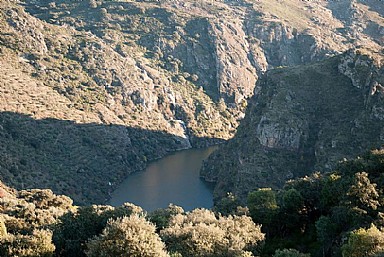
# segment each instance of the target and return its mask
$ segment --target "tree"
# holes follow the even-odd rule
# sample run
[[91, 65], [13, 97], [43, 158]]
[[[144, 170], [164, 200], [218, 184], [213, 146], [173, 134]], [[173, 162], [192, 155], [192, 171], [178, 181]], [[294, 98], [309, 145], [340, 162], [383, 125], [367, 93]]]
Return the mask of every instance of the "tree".
[[0, 240], [0, 256], [5, 257], [12, 257], [16, 256], [21, 257], [49, 257], [53, 256], [54, 251], [55, 247], [52, 243], [52, 233], [47, 230], [34, 230], [32, 235], [23, 235], [19, 234], [17, 235], [10, 234]]
[[174, 215], [183, 213], [184, 211], [182, 207], [176, 206], [172, 204], [170, 204], [167, 208], [163, 209], [158, 209], [150, 213], [148, 217], [150, 221], [154, 223], [158, 229], [159, 230], [163, 229], [168, 226], [170, 220]]
[[376, 210], [379, 205], [380, 205], [378, 199], [379, 195], [376, 189], [376, 184], [371, 183], [366, 172], [359, 172], [355, 173], [354, 182], [351, 186], [347, 194], [350, 198], [352, 204], [362, 209], [367, 211]]
[[97, 2], [95, 1], [97, 0], [90, 0], [89, 3], [90, 7], [93, 8], [97, 8], [98, 6]]
[[228, 193], [227, 196], [221, 199], [215, 205], [213, 209], [216, 212], [218, 212], [222, 214], [223, 215], [237, 214], [238, 209], [240, 205], [240, 203], [238, 199], [232, 193]]
[[293, 212], [297, 213], [301, 211], [304, 206], [304, 199], [298, 190], [292, 188], [285, 191], [284, 190], [283, 197], [283, 206], [285, 210], [289, 212]]
[[304, 208], [304, 199], [299, 191], [293, 188], [287, 190], [282, 192], [282, 206], [281, 211], [284, 218], [286, 227], [293, 231], [301, 230], [302, 226], [304, 225], [302, 221], [302, 217]]
[[132, 213], [139, 214], [143, 213], [143, 209], [134, 205], [125, 203], [123, 206], [115, 208], [111, 206], [99, 206], [95, 205], [91, 206], [79, 207], [76, 212], [70, 212], [60, 217], [60, 221], [56, 226], [54, 230], [53, 240], [56, 246], [56, 252], [61, 254], [59, 256], [85, 256], [84, 249], [85, 251], [85, 243], [88, 239], [100, 234], [105, 227], [109, 219], [115, 219], [119, 217], [128, 216], [132, 214]]
[[188, 257], [239, 256], [247, 256], [246, 250], [255, 250], [264, 239], [264, 234], [261, 233], [260, 228], [252, 221], [250, 217], [244, 216], [230, 216], [226, 217], [220, 216], [217, 218], [213, 212], [205, 209], [196, 209], [188, 214], [178, 214], [172, 218], [168, 227], [161, 231], [161, 236], [166, 243], [168, 248], [171, 253], [177, 252], [184, 257]]
[[333, 207], [339, 204], [341, 198], [344, 194], [345, 190], [341, 184], [342, 178], [340, 175], [334, 174], [330, 174], [330, 175], [324, 178], [322, 182], [323, 186], [321, 192], [321, 194], [320, 203], [323, 211], [328, 211]]
[[326, 255], [330, 249], [332, 245], [333, 239], [334, 241], [337, 235], [336, 226], [332, 221], [331, 218], [325, 216], [321, 216], [315, 225], [316, 227], [317, 236], [318, 240], [322, 245], [323, 249], [323, 256], [328, 256]]
[[304, 178], [299, 178], [295, 180], [288, 181], [284, 187], [285, 191], [286, 191], [292, 188], [296, 189], [302, 196], [305, 196], [304, 200], [304, 204], [306, 209], [308, 213], [315, 212], [318, 208], [320, 201], [320, 193], [322, 189], [322, 185], [323, 175], [317, 172], [309, 176], [305, 176]]
[[275, 255], [274, 253], [273, 257], [310, 257], [310, 254], [305, 254], [301, 253], [298, 251], [294, 249], [287, 249], [279, 250], [281, 249], [277, 250], [276, 249]]
[[7, 230], [5, 225], [4, 220], [2, 216], [0, 216], [0, 239], [1, 239], [7, 236]]
[[155, 233], [156, 227], [140, 215], [135, 214], [128, 217], [119, 218], [116, 220], [109, 220], [107, 225], [101, 235], [89, 241], [87, 244], [88, 249], [86, 253], [88, 257], [114, 257], [119, 256], [142, 257], [164, 257], [169, 256], [165, 250], [165, 246], [156, 232]]
[[267, 226], [272, 223], [274, 217], [277, 213], [279, 208], [277, 204], [275, 192], [270, 188], [263, 188], [250, 193], [247, 200], [250, 213], [251, 217], [255, 222], [260, 223]]
[[29, 190], [21, 190], [18, 195], [19, 198], [23, 198], [26, 202], [32, 203], [38, 208], [44, 209], [48, 209], [53, 207], [57, 207], [65, 210], [70, 209], [73, 203], [72, 199], [66, 196], [62, 195], [56, 195], [49, 189], [33, 189]]
[[376, 257], [383, 256], [384, 250], [384, 232], [379, 230], [376, 226], [372, 224], [370, 228], [368, 229], [361, 228], [357, 230], [352, 231], [349, 236], [347, 243], [342, 246], [342, 257]]
[[101, 18], [104, 20], [107, 20], [109, 16], [108, 12], [106, 8], [101, 8], [100, 11]]

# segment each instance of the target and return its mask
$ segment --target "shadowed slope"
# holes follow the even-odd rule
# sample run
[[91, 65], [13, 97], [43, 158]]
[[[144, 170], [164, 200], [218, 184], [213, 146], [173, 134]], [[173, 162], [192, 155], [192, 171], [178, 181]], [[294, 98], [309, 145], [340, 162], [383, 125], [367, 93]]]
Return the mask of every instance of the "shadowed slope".
[[116, 125], [106, 125], [93, 123], [85, 124], [78, 124], [72, 121], [57, 120], [52, 118], [39, 120], [20, 114], [8, 112], [0, 112], [0, 119], [0, 172], [1, 180], [19, 189], [42, 187], [47, 188], [52, 188], [55, 193], [68, 194], [79, 204], [90, 203], [103, 203], [116, 185], [130, 173], [143, 169], [148, 161], [156, 159], [180, 148], [182, 138], [164, 133]]

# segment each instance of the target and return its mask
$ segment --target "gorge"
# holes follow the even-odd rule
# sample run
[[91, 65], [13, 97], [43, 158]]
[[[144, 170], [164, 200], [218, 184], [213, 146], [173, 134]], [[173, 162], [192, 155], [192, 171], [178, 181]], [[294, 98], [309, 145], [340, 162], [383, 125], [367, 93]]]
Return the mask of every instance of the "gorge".
[[383, 257], [384, 246], [384, 0], [305, 1], [301, 0], [0, 0], [0, 257], [97, 257], [101, 256], [174, 257], [325, 257]]
[[[206, 180], [216, 182], [220, 197], [238, 187], [244, 189], [241, 198], [245, 197], [246, 191], [255, 187], [253, 175], [246, 163], [253, 163], [255, 148], [250, 143], [269, 153], [257, 160], [258, 180], [265, 180], [271, 174], [277, 174], [275, 186], [281, 185], [286, 179], [305, 174], [300, 170], [314, 170], [346, 156], [342, 150], [345, 146], [360, 150], [378, 146], [382, 141], [379, 127], [382, 120], [381, 79], [381, 61], [384, 23], [382, 2], [374, 0], [318, 1], [285, 0], [257, 1], [251, 0], [229, 1], [179, 1], [175, 0], [105, 1], [34, 0], [18, 1], [5, 0], [0, 3], [0, 64], [1, 68], [0, 137], [0, 172], [2, 181], [19, 189], [41, 187], [70, 195], [78, 204], [103, 203], [111, 190], [108, 181], [115, 187], [130, 174], [144, 169], [152, 161], [179, 150], [207, 146], [233, 138], [241, 122], [237, 137], [211, 158], [217, 160], [207, 163], [202, 173]], [[333, 108], [344, 93], [358, 104], [353, 113], [359, 116], [354, 120], [341, 112]], [[288, 158], [293, 155], [295, 160], [286, 172], [268, 166], [269, 161], [279, 163], [282, 157], [271, 149], [279, 150], [286, 149]], [[354, 134], [369, 131], [352, 147], [344, 135], [336, 135], [339, 139], [329, 140], [333, 132], [349, 130]], [[336, 81], [343, 85], [343, 93], [334, 94], [332, 85]], [[317, 123], [315, 117], [326, 116], [328, 112], [337, 112], [331, 119], [321, 117]], [[240, 185], [233, 185], [234, 181], [227, 181], [228, 174], [237, 179]], [[345, 119], [355, 124], [349, 127], [337, 121]], [[314, 100], [316, 111], [307, 108]], [[238, 171], [247, 175], [243, 178], [235, 175]], [[313, 163], [315, 153], [321, 162]], [[348, 116], [350, 111], [346, 108], [343, 113]], [[326, 130], [323, 125], [334, 128]], [[375, 88], [374, 97], [370, 92]], [[350, 155], [358, 153], [350, 150]]]

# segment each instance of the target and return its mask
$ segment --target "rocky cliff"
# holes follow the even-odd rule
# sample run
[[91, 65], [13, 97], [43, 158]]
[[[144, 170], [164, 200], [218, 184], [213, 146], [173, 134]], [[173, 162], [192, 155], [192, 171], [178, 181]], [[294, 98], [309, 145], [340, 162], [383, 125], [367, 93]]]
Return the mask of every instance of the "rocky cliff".
[[259, 187], [281, 187], [286, 180], [307, 175], [318, 170], [325, 171], [333, 169], [335, 164], [345, 158], [350, 158], [368, 149], [382, 147], [384, 140], [384, 122], [383, 118], [384, 96], [384, 85], [383, 49], [373, 50], [362, 49], [352, 50], [324, 61], [308, 65], [277, 69], [267, 72], [257, 85], [258, 93], [252, 98], [244, 120], [239, 127], [236, 136], [210, 157], [201, 171], [202, 177], [217, 184], [215, 194], [217, 199], [224, 196], [228, 192], [232, 192], [242, 200], [246, 199], [247, 193]]
[[[0, 2], [0, 63], [1, 101], [0, 134], [1, 138], [0, 169], [1, 179], [18, 188], [48, 187], [60, 194], [68, 194], [78, 203], [104, 201], [114, 186], [130, 173], [144, 168], [147, 162], [176, 150], [207, 145], [231, 138], [244, 115], [248, 101], [262, 87], [254, 87], [267, 70], [283, 66], [306, 64], [333, 56], [357, 45], [379, 47], [383, 40], [383, 7], [378, 1], [351, 1], [336, 2], [288, 0], [255, 1], [251, 0], [202, 1], [154, 0], [118, 1], [96, 0], [77, 1], [61, 0], [23, 1], [5, 0]], [[269, 139], [279, 129], [264, 122], [257, 129], [264, 144], [300, 145], [296, 135], [308, 125], [304, 123], [291, 132], [281, 132], [278, 139]]]

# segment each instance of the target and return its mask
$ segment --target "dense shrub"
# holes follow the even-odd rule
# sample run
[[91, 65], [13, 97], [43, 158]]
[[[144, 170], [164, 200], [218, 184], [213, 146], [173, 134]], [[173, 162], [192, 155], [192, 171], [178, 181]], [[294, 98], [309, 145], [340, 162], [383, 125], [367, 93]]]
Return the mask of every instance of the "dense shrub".
[[[383, 200], [383, 192], [384, 150], [379, 151], [373, 151], [351, 161], [344, 161], [338, 164], [337, 170], [322, 174], [316, 173], [311, 176], [294, 180], [287, 182], [284, 188], [279, 190], [260, 189], [249, 194], [248, 204], [253, 220], [262, 224], [267, 236], [262, 255], [271, 256], [276, 249], [283, 249], [296, 248], [309, 253], [314, 257], [327, 256], [342, 256], [346, 257], [363, 256], [378, 256], [383, 254], [382, 237], [384, 225], [383, 218], [384, 209]], [[366, 230], [371, 223], [377, 225]], [[347, 244], [345, 241], [348, 234], [350, 235]]]
[[176, 206], [172, 204], [170, 204], [167, 208], [163, 209], [158, 209], [152, 212], [148, 215], [149, 220], [155, 224], [158, 230], [160, 230], [168, 226], [170, 221], [172, 217], [178, 214], [184, 213], [184, 211], [182, 207]]
[[260, 226], [256, 225], [248, 216], [231, 216], [225, 217], [221, 216], [217, 218], [213, 212], [205, 209], [196, 209], [188, 214], [179, 214], [173, 217], [169, 223], [169, 227], [161, 231], [161, 236], [166, 243], [169, 251], [180, 253], [183, 257], [196, 256], [239, 256], [244, 255], [246, 250], [251, 250], [256, 251], [257, 247], [264, 238], [264, 234], [261, 233]]
[[273, 257], [310, 257], [310, 255], [309, 254], [305, 254], [301, 253], [298, 251], [294, 249], [285, 249], [281, 250], [276, 250], [275, 255], [274, 253]]
[[105, 227], [109, 219], [114, 219], [125, 216], [128, 216], [134, 213], [138, 214], [143, 213], [142, 209], [132, 204], [124, 204], [123, 206], [115, 208], [111, 206], [95, 206], [97, 205], [89, 206], [79, 207], [77, 211], [68, 213], [62, 216], [59, 223], [56, 226], [54, 231], [53, 240], [56, 246], [56, 252], [62, 256], [85, 256], [85, 242], [89, 239], [100, 234]]
[[164, 257], [168, 256], [165, 250], [165, 246], [156, 232], [155, 233], [156, 228], [152, 223], [148, 222], [145, 218], [138, 215], [132, 215], [129, 217], [118, 218], [117, 220], [109, 220], [108, 224], [101, 235], [91, 240], [87, 243], [88, 249], [87, 256], [92, 257], [98, 257], [102, 256], [107, 257], [123, 256], [138, 257]]
[[352, 231], [349, 236], [347, 243], [343, 245], [342, 250], [343, 257], [377, 257], [384, 256], [384, 231], [380, 231], [374, 224], [368, 229], [360, 228], [360, 229]]
[[16, 235], [10, 234], [0, 239], [0, 256], [7, 257], [12, 257], [16, 256], [21, 257], [48, 257], [53, 256], [54, 251], [55, 247], [52, 243], [52, 233], [47, 230], [36, 230], [30, 235], [24, 235], [18, 234]]

